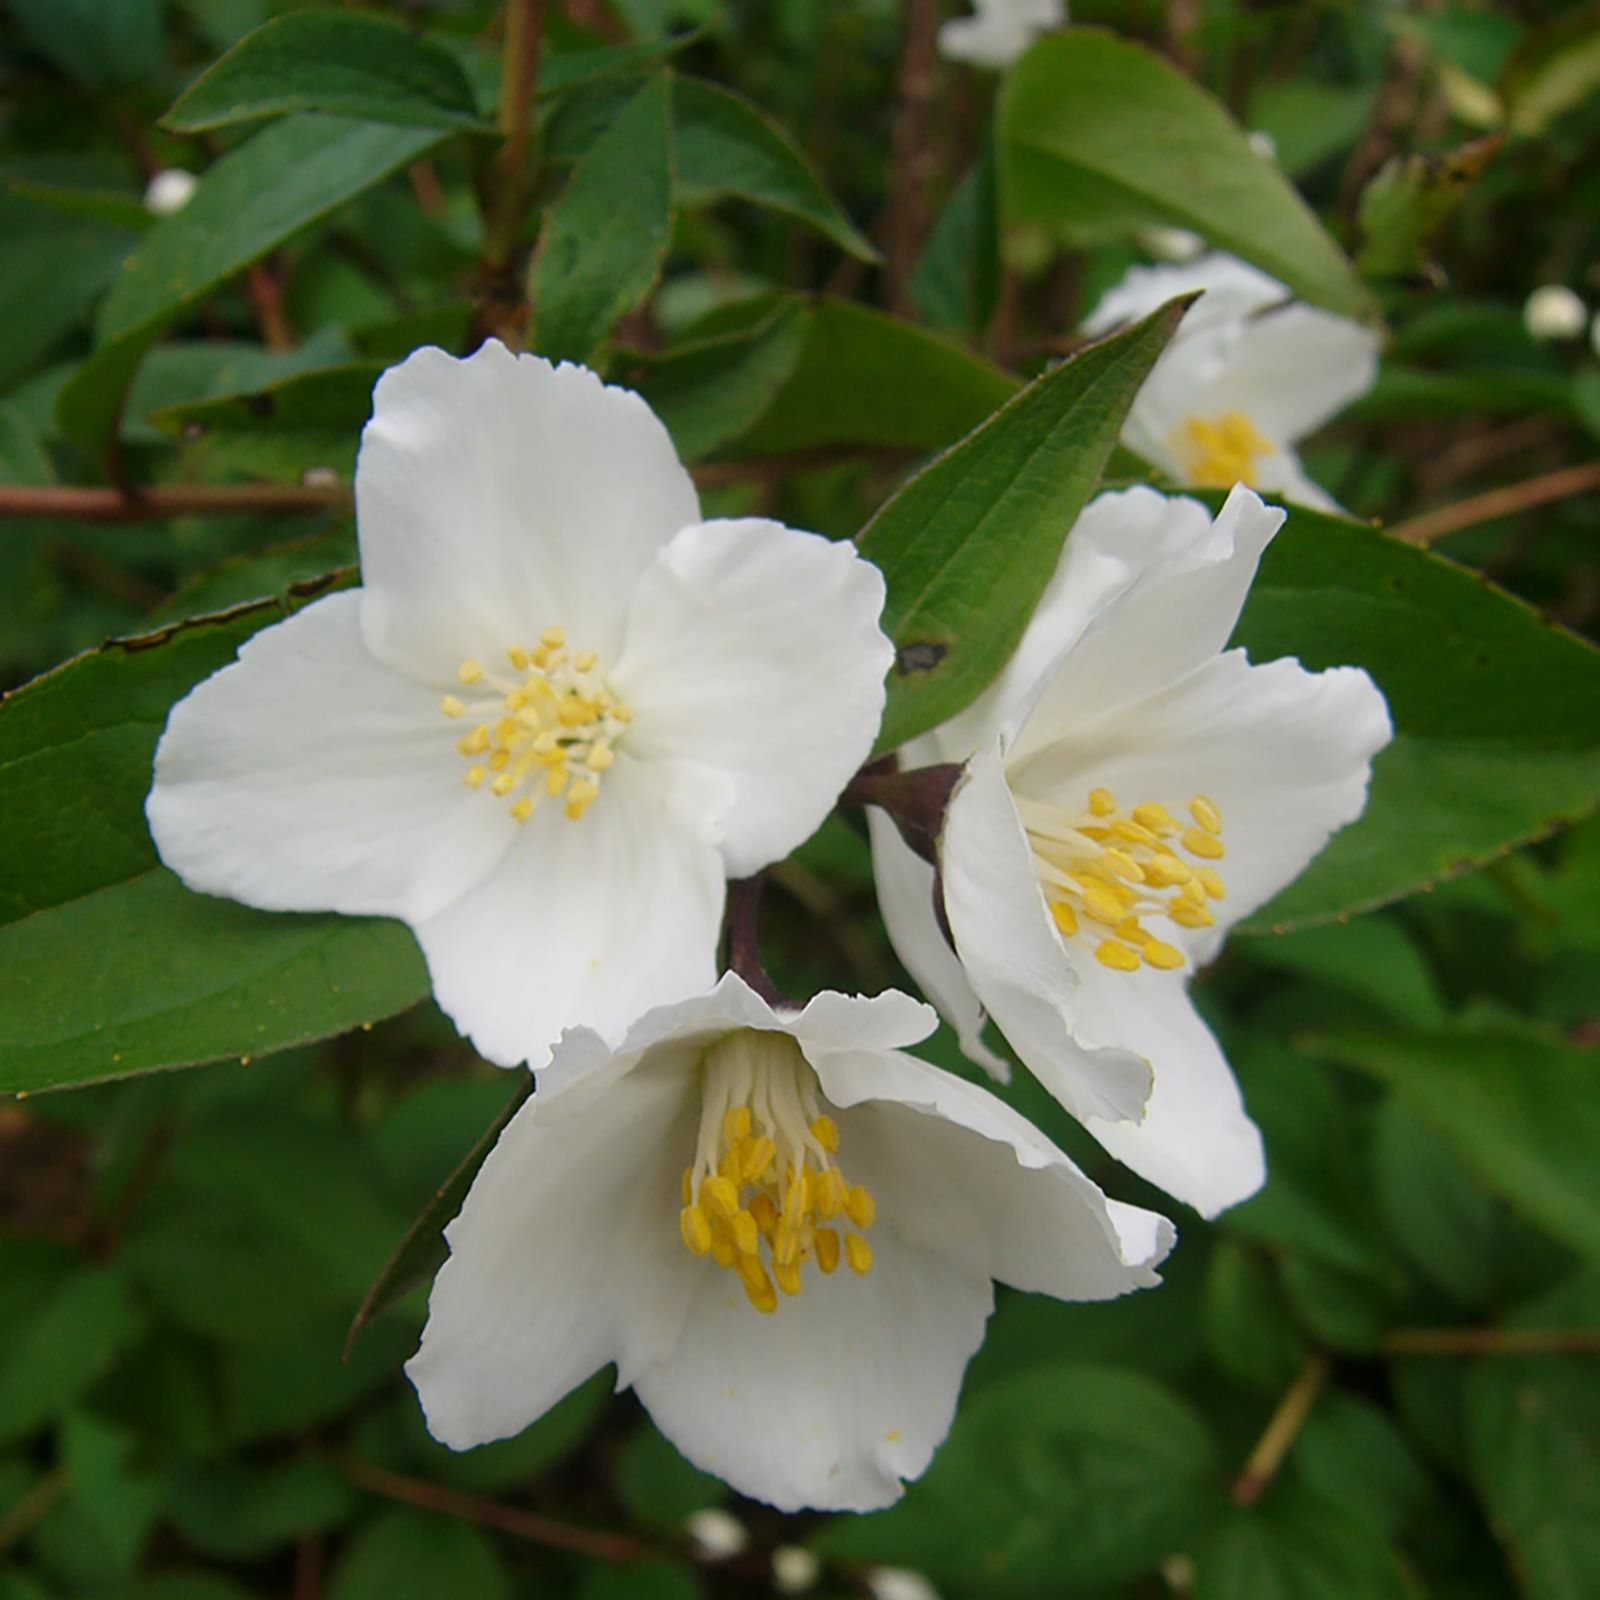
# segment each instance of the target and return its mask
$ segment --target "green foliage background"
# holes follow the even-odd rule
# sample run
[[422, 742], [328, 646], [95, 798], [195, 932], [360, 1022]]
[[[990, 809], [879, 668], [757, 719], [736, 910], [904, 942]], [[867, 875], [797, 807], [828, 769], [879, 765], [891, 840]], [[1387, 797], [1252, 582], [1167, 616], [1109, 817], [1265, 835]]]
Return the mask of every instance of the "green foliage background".
[[[1581, 1600], [1600, 1592], [1600, 832], [1600, 657], [1594, 506], [1575, 494], [1488, 508], [1424, 552], [1376, 534], [1495, 487], [1594, 463], [1600, 366], [1587, 341], [1536, 344], [1520, 311], [1534, 285], [1557, 280], [1600, 302], [1600, 12], [1559, 4], [1074, 4], [1075, 30], [1038, 48], [1004, 83], [944, 66], [917, 147], [926, 205], [903, 255], [903, 8], [884, 0], [728, 7], [684, 0], [550, 4], [535, 121], [539, 183], [501, 250], [474, 199], [493, 185], [498, 6], [477, 1], [306, 8], [260, 0], [9, 0], [0, 37], [0, 490], [135, 482], [177, 495], [175, 514], [109, 524], [45, 514], [0, 518], [0, 682], [23, 687], [0, 708], [0, 1085], [0, 1377], [0, 1600], [579, 1596], [594, 1600], [770, 1592], [771, 1550], [804, 1543], [824, 1560], [821, 1594], [858, 1593], [872, 1565], [915, 1567], [947, 1594], [1278, 1600]], [[888, 573], [898, 642], [942, 648], [939, 671], [896, 679], [888, 742], [929, 726], [978, 689], [1014, 639], [1074, 512], [1096, 483], [1139, 473], [1110, 443], [1164, 324], [1051, 369], [1150, 223], [1195, 227], [1331, 308], [1388, 323], [1379, 385], [1306, 450], [1308, 467], [1361, 521], [1291, 516], [1239, 629], [1256, 655], [1366, 664], [1390, 697], [1400, 736], [1380, 762], [1370, 816], [1232, 945], [1198, 990], [1268, 1140], [1267, 1189], [1211, 1226], [1185, 1215], [1164, 1289], [1095, 1308], [1003, 1295], [949, 1442], [899, 1507], [869, 1518], [784, 1519], [691, 1470], [601, 1375], [518, 1439], [458, 1457], [430, 1442], [399, 1368], [421, 1328], [422, 1294], [400, 1294], [340, 1358], [350, 1321], [399, 1241], [513, 1093], [425, 1002], [421, 961], [398, 925], [262, 915], [187, 894], [158, 864], [141, 821], [150, 753], [171, 703], [283, 610], [350, 578], [355, 542], [343, 495], [376, 372], [424, 342], [460, 348], [508, 293], [532, 288], [531, 348], [596, 363], [647, 394], [698, 471], [710, 513], [758, 512], [862, 542]], [[856, 819], [838, 816], [772, 878], [763, 933], [774, 970], [791, 992], [903, 983], [881, 931]], [[1011, 1097], [1118, 1195], [1156, 1205], [1020, 1074]], [[750, 1550], [718, 1566], [688, 1547], [685, 1518], [725, 1503], [750, 1526]], [[175, 164], [206, 173], [188, 209], [157, 223], [139, 201], [149, 174]], [[248, 480], [303, 491], [297, 506], [208, 515], [204, 495]], [[1173, 179], [1175, 150], [1199, 151], [1204, 182]], [[1504, 132], [1490, 157], [1427, 160]], [[1053, 485], [1044, 510], [1017, 488], [1032, 471]], [[1274, 136], [1276, 164], [1249, 150], [1247, 128]]]

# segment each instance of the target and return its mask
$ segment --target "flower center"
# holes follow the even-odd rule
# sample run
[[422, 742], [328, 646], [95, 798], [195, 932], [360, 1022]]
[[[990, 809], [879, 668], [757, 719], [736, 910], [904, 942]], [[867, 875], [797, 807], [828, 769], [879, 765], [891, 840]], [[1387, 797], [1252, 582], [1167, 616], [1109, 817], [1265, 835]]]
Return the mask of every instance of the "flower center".
[[824, 1107], [816, 1074], [787, 1033], [745, 1029], [720, 1040], [704, 1055], [700, 1134], [693, 1164], [683, 1171], [680, 1228], [685, 1247], [736, 1273], [752, 1306], [763, 1314], [777, 1311], [779, 1291], [790, 1297], [802, 1293], [802, 1267], [813, 1259], [823, 1275], [834, 1273], [842, 1256], [852, 1271], [863, 1276], [872, 1269], [872, 1248], [864, 1235], [876, 1216], [875, 1200], [867, 1187], [849, 1184], [836, 1159], [840, 1141], [838, 1125]]
[[457, 750], [470, 763], [463, 779], [468, 786], [510, 801], [511, 816], [526, 823], [543, 797], [565, 797], [565, 816], [579, 821], [600, 792], [602, 776], [615, 763], [615, 744], [632, 717], [632, 711], [605, 686], [594, 651], [569, 651], [561, 627], [545, 628], [535, 647], [510, 646], [506, 652], [510, 673], [492, 673], [473, 657], [462, 662], [457, 674], [465, 695], [448, 694], [440, 701], [441, 712], [450, 719], [472, 718], [476, 725], [458, 741]]
[[1093, 942], [1096, 960], [1113, 971], [1134, 972], [1144, 965], [1167, 971], [1184, 966], [1183, 951], [1150, 933], [1142, 924], [1145, 917], [1163, 917], [1182, 928], [1199, 929], [1216, 921], [1208, 902], [1225, 898], [1224, 880], [1211, 864], [1224, 856], [1221, 815], [1215, 803], [1203, 795], [1193, 796], [1188, 809], [1192, 825], [1180, 824], [1163, 804], [1145, 801], [1124, 813], [1111, 791], [1097, 787], [1089, 792], [1086, 809], [1075, 811], [1015, 796], [1033, 854], [1033, 861], [1052, 919], [1063, 938]]
[[1237, 483], [1256, 486], [1258, 459], [1272, 454], [1275, 448], [1256, 428], [1243, 412], [1232, 410], [1215, 417], [1190, 416], [1176, 431], [1175, 453], [1186, 462], [1190, 478], [1196, 487], [1231, 488]]

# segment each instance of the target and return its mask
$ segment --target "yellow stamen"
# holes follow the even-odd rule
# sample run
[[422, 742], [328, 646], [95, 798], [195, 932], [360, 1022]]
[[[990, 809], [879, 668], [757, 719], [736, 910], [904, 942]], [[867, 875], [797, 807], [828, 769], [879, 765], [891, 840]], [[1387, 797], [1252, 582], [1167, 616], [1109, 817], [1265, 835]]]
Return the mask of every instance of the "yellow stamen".
[[1091, 790], [1088, 798], [1090, 811], [1097, 817], [1111, 816], [1118, 809], [1116, 800], [1112, 792], [1104, 788], [1096, 788]]
[[1220, 811], [1216, 804], [1206, 796], [1198, 794], [1192, 797], [1190, 804], [1190, 813], [1196, 823], [1208, 834], [1219, 836], [1222, 832], [1222, 820]]
[[1236, 483], [1255, 485], [1258, 459], [1273, 454], [1274, 447], [1241, 411], [1232, 410], [1215, 417], [1189, 417], [1176, 432], [1177, 453], [1186, 458], [1190, 479], [1198, 487], [1230, 488]]
[[532, 815], [535, 807], [535, 799], [530, 796], [525, 796], [511, 806], [511, 815], [518, 823], [525, 823]]
[[837, 1267], [840, 1256], [840, 1235], [834, 1228], [819, 1228], [814, 1232], [813, 1247], [819, 1269], [826, 1275], [831, 1275]]
[[1185, 830], [1182, 836], [1182, 844], [1190, 854], [1209, 860], [1215, 860], [1223, 858], [1225, 854], [1225, 848], [1221, 840], [1212, 834], [1197, 828], [1190, 828]]
[[852, 1272], [863, 1276], [870, 1272], [873, 1264], [873, 1253], [871, 1245], [867, 1239], [858, 1234], [849, 1234], [844, 1241], [844, 1249], [847, 1262]]
[[464, 782], [469, 788], [476, 789], [482, 785], [487, 775], [487, 769], [482, 765], [474, 765], [465, 775]]
[[760, 1231], [752, 1212], [741, 1210], [732, 1217], [732, 1225], [735, 1242], [742, 1255], [749, 1256], [756, 1255], [760, 1242]]
[[462, 700], [454, 695], [445, 695], [440, 702], [440, 710], [446, 717], [454, 719], [461, 717], [465, 712], [465, 706]]
[[811, 1122], [811, 1131], [823, 1148], [830, 1153], [836, 1153], [839, 1148], [839, 1131], [837, 1125], [831, 1117], [824, 1114], [817, 1117]]
[[685, 1205], [680, 1214], [680, 1229], [685, 1245], [694, 1255], [703, 1257], [711, 1251], [713, 1240], [711, 1225], [703, 1210], [696, 1205]]
[[470, 658], [462, 662], [458, 670], [458, 680], [464, 686], [474, 685], [484, 679], [484, 669], [481, 663], [474, 659]]
[[1125, 972], [1138, 971], [1140, 964], [1139, 956], [1126, 945], [1114, 939], [1105, 939], [1097, 947], [1095, 953], [1096, 959], [1103, 965], [1113, 970]]
[[1173, 946], [1155, 939], [1147, 939], [1143, 946], [1142, 952], [1144, 960], [1153, 967], [1163, 970], [1173, 970], [1183, 967], [1184, 959], [1182, 952]]
[[1210, 899], [1221, 900], [1226, 897], [1225, 885], [1219, 874], [1213, 868], [1203, 867], [1195, 870], [1195, 876]]
[[850, 1189], [846, 1203], [845, 1209], [850, 1219], [858, 1228], [865, 1230], [871, 1227], [875, 1219], [876, 1210], [874, 1197], [866, 1187], [858, 1184]]
[[1070, 937], [1077, 933], [1079, 928], [1079, 921], [1070, 904], [1063, 899], [1050, 902], [1049, 910], [1056, 926], [1065, 937]]
[[540, 635], [540, 642], [548, 649], [559, 649], [566, 643], [566, 637], [564, 629], [558, 626], [552, 626], [544, 629]]

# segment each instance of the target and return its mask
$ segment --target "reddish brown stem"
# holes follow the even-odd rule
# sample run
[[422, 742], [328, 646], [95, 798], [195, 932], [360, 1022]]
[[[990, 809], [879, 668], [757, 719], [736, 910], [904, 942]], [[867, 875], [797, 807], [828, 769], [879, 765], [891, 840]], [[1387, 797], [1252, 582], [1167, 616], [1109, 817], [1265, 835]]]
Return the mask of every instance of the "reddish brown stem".
[[1389, 529], [1393, 536], [1411, 544], [1425, 545], [1454, 532], [1541, 505], [1600, 489], [1600, 460], [1556, 471], [1521, 483], [1502, 487], [1412, 518]]
[[183, 515], [302, 513], [325, 509], [347, 509], [351, 503], [350, 489], [340, 485], [240, 484], [236, 485], [173, 485], [127, 490], [111, 487], [47, 486], [0, 486], [0, 518], [56, 519], [110, 523], [145, 521]]
[[886, 234], [886, 268], [889, 306], [900, 315], [911, 311], [909, 288], [927, 228], [930, 179], [937, 160], [932, 144], [932, 114], [936, 83], [936, 43], [939, 9], [937, 0], [906, 0], [904, 41], [899, 70], [898, 106], [892, 136], [889, 201]]
[[1600, 1329], [1482, 1328], [1404, 1329], [1390, 1332], [1382, 1339], [1382, 1350], [1389, 1355], [1456, 1356], [1539, 1354], [1600, 1355]]
[[1313, 1354], [1281, 1400], [1232, 1488], [1232, 1500], [1242, 1508], [1254, 1505], [1274, 1480], [1326, 1382], [1330, 1369], [1328, 1359], [1320, 1354]]

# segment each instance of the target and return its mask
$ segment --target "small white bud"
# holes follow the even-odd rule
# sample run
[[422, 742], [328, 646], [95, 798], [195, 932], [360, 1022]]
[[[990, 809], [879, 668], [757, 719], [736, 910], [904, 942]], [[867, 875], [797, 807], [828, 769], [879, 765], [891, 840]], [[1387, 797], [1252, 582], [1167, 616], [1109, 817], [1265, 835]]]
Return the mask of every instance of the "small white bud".
[[1140, 245], [1155, 259], [1166, 262], [1182, 262], [1196, 258], [1204, 248], [1204, 240], [1197, 234], [1181, 228], [1157, 225], [1140, 229], [1138, 235]]
[[869, 1570], [865, 1578], [866, 1585], [874, 1600], [940, 1600], [938, 1592], [925, 1576], [909, 1569], [893, 1567], [877, 1567]]
[[160, 171], [151, 179], [145, 194], [144, 203], [147, 210], [158, 217], [168, 216], [182, 209], [191, 199], [198, 185], [198, 177], [185, 169], [174, 168]]
[[748, 1545], [748, 1533], [742, 1524], [731, 1514], [723, 1510], [710, 1508], [695, 1513], [687, 1519], [685, 1527], [690, 1539], [703, 1558], [712, 1561], [724, 1560], [740, 1554]]
[[821, 1576], [821, 1564], [816, 1556], [802, 1546], [784, 1545], [773, 1550], [771, 1560], [773, 1585], [780, 1594], [795, 1595], [806, 1592], [815, 1586]]
[[1581, 337], [1588, 319], [1586, 307], [1581, 297], [1565, 285], [1547, 284], [1535, 289], [1528, 297], [1524, 310], [1525, 327], [1535, 340], [1566, 340]]
[[1277, 146], [1274, 136], [1265, 130], [1251, 130], [1247, 137], [1249, 145], [1253, 152], [1263, 159], [1271, 161], [1277, 158]]

